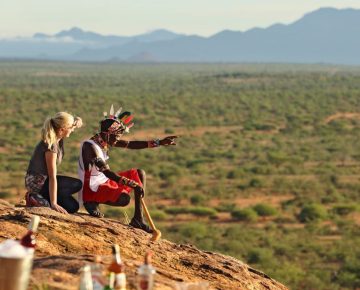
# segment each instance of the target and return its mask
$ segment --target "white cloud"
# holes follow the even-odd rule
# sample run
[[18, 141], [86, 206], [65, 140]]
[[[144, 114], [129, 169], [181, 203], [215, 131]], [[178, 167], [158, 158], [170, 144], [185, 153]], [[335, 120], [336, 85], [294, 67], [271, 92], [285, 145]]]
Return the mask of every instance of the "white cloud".
[[75, 40], [71, 37], [65, 36], [67, 37], [44, 37], [40, 38], [26, 37], [12, 37], [14, 38], [8, 37], [4, 38], [0, 38], [1, 41], [10, 42], [22, 42], [41, 43], [68, 43], [87, 44], [91, 44], [93, 43], [77, 40]]

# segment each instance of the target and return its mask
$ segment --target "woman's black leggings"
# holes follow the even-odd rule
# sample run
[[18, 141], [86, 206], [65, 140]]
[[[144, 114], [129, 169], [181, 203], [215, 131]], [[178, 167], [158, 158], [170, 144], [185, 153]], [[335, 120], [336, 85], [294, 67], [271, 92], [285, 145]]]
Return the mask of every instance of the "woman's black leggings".
[[[76, 199], [72, 197], [73, 194], [81, 190], [82, 186], [81, 180], [74, 178], [66, 176], [57, 176], [57, 203], [62, 207], [69, 213], [76, 213], [79, 209], [79, 204]], [[40, 192], [41, 195], [50, 202], [49, 189], [49, 178], [47, 178]]]

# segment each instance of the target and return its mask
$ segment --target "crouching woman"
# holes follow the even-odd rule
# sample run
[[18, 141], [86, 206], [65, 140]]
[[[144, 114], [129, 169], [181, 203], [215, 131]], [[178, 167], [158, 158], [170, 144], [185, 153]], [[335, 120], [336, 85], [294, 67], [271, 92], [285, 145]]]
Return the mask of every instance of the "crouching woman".
[[45, 120], [41, 133], [42, 139], [36, 146], [30, 161], [25, 178], [25, 184], [27, 191], [25, 198], [26, 200], [26, 206], [31, 207], [36, 206], [49, 207], [61, 213], [74, 213], [78, 211], [79, 205], [72, 195], [77, 192], [82, 188], [82, 182], [78, 179], [66, 176], [57, 175], [57, 167], [61, 162], [64, 156], [64, 139], [69, 137], [73, 130], [82, 126], [82, 122], [81, 118], [72, 116], [71, 114], [64, 112], [58, 112], [52, 117]]

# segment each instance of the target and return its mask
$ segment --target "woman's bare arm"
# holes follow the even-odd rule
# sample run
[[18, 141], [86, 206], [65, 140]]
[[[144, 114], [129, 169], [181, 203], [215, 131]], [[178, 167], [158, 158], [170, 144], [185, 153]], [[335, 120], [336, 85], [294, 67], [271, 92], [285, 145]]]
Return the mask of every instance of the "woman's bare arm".
[[64, 208], [57, 204], [57, 181], [56, 177], [57, 173], [57, 167], [56, 162], [57, 154], [53, 152], [49, 151], [47, 151], [46, 153], [45, 151], [45, 156], [48, 173], [49, 183], [49, 189], [50, 203], [52, 208], [57, 211], [66, 214], [67, 212]]

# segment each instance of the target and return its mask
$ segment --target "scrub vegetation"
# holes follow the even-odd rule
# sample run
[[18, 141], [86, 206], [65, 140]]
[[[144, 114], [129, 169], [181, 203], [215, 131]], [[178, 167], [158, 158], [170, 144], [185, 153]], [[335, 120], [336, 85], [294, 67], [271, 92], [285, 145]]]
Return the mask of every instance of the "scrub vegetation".
[[[360, 68], [334, 66], [237, 64], [87, 64], [40, 62], [4, 62], [0, 63], [0, 99], [1, 105], [0, 138], [0, 197], [17, 202], [25, 195], [23, 179], [30, 156], [39, 137], [42, 121], [49, 115], [64, 110], [82, 117], [85, 125], [66, 141], [65, 158], [59, 172], [76, 176], [79, 143], [97, 131], [103, 111], [108, 111], [111, 104], [133, 112], [135, 124], [128, 139], [142, 140], [174, 134], [181, 136], [176, 147], [144, 150], [112, 149], [110, 165], [114, 169], [143, 168], [148, 174], [147, 203], [164, 237], [178, 243], [191, 243], [204, 250], [217, 251], [240, 259], [293, 289], [360, 289], [360, 153], [359, 149], [360, 129]], [[122, 219], [125, 211], [131, 217], [131, 207], [124, 209], [103, 207], [107, 216]]]

